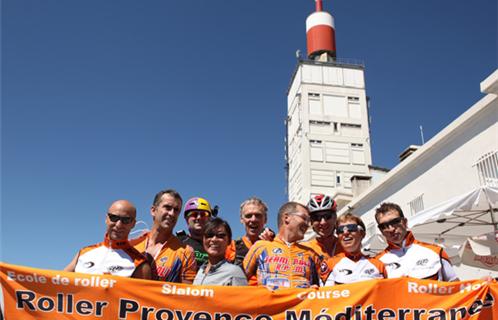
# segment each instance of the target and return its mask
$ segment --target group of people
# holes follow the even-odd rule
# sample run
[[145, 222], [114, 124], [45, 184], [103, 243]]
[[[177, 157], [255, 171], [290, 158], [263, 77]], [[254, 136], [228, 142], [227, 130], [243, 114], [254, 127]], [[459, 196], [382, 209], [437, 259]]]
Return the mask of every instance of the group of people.
[[[221, 285], [232, 286], [261, 285], [271, 289], [286, 287], [305, 288], [312, 286], [329, 286], [373, 279], [408, 277], [446, 281], [458, 280], [447, 255], [441, 247], [416, 240], [407, 227], [407, 221], [400, 207], [393, 203], [383, 203], [376, 210], [375, 218], [380, 230], [388, 242], [388, 247], [374, 258], [362, 253], [361, 243], [366, 234], [366, 228], [361, 218], [349, 213], [337, 217], [337, 203], [328, 195], [318, 195], [311, 198], [307, 205], [290, 201], [280, 207], [277, 218], [278, 230], [276, 234], [265, 226], [268, 216], [268, 207], [261, 199], [253, 197], [246, 200], [240, 205], [240, 220], [245, 229], [245, 235], [233, 241], [230, 225], [218, 216], [207, 200], [199, 197], [189, 199], [185, 204], [183, 212], [189, 231], [172, 233], [182, 211], [183, 201], [179, 193], [171, 188], [156, 194], [150, 210], [153, 222], [151, 230], [134, 239], [128, 237], [136, 222], [136, 209], [132, 203], [126, 200], [119, 200], [111, 204], [106, 217], [106, 234], [103, 242], [81, 249], [64, 270], [94, 274], [108, 274], [120, 276], [199, 285]], [[310, 225], [317, 236], [312, 240], [302, 241]]]

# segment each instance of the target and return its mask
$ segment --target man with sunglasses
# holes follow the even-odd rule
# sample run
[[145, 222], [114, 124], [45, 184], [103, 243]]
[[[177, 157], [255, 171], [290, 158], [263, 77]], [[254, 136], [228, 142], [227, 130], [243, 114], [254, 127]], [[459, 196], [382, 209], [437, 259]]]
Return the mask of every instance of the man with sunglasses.
[[288, 287], [297, 288], [307, 288], [313, 285], [318, 285], [318, 272], [320, 259], [315, 251], [297, 242], [303, 239], [310, 222], [309, 213], [307, 207], [301, 204], [294, 202], [288, 202], [279, 209], [278, 218], [278, 226], [279, 230], [277, 235], [273, 241], [261, 240], [252, 245], [244, 260], [243, 265], [247, 278], [250, 279], [253, 275], [257, 275], [257, 284], [266, 286], [271, 289], [275, 289]]
[[144, 256], [131, 245], [128, 241], [128, 236], [130, 232], [135, 225], [136, 220], [136, 209], [132, 203], [126, 200], [118, 200], [113, 203], [108, 210], [105, 222], [107, 227], [104, 242], [81, 249], [64, 271], [94, 274], [107, 274], [119, 276], [146, 279], [151, 279], [151, 267]]
[[343, 251], [335, 256], [324, 261], [321, 268], [322, 272], [321, 277], [326, 279], [324, 286], [332, 286], [338, 284], [352, 283], [357, 282], [374, 279], [382, 279], [387, 277], [384, 264], [376, 258], [368, 257], [361, 252], [361, 243], [366, 234], [366, 229], [362, 219], [350, 213], [347, 213], [340, 216], [337, 220], [336, 232]]
[[447, 254], [442, 248], [436, 245], [422, 242], [415, 239], [412, 233], [407, 227], [407, 221], [399, 205], [392, 203], [382, 203], [376, 210], [375, 217], [378, 227], [388, 242], [388, 247], [376, 257], [385, 264], [387, 270], [388, 278], [396, 278], [406, 276], [421, 279], [426, 279], [446, 281], [459, 281], [452, 267]]
[[330, 197], [326, 195], [321, 194], [313, 196], [308, 203], [308, 207], [310, 214], [312, 228], [316, 234], [316, 238], [310, 240], [302, 243], [302, 244], [311, 248], [324, 260], [326, 260], [343, 251], [341, 246], [337, 238], [334, 234], [337, 217], [336, 211], [337, 207], [337, 203]]
[[208, 255], [203, 246], [203, 236], [205, 225], [210, 219], [213, 212], [209, 203], [206, 199], [199, 197], [193, 197], [186, 202], [184, 210], [184, 217], [187, 223], [189, 231], [189, 235], [183, 231], [177, 232], [178, 238], [184, 243], [190, 246], [194, 249], [197, 268], [201, 266], [208, 261]]
[[151, 262], [152, 260], [153, 274], [155, 279], [163, 281], [181, 283], [192, 283], [197, 270], [193, 248], [181, 242], [178, 238], [173, 235], [173, 231], [182, 208], [182, 199], [179, 193], [172, 189], [167, 189], [159, 192], [155, 195], [152, 206], [150, 210], [153, 220], [153, 225], [151, 231], [143, 235], [135, 241], [135, 248], [146, 255]]

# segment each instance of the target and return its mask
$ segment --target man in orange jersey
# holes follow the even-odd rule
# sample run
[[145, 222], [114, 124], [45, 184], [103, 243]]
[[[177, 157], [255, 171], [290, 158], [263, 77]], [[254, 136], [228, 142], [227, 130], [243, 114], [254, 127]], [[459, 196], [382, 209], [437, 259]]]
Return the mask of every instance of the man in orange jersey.
[[384, 263], [386, 267], [388, 278], [396, 278], [406, 276], [422, 279], [427, 279], [447, 281], [459, 281], [452, 267], [447, 254], [442, 248], [436, 245], [422, 242], [415, 239], [411, 231], [408, 230], [407, 224], [407, 220], [404, 216], [401, 208], [396, 203], [382, 203], [376, 210], [375, 217], [378, 227], [388, 242], [388, 247], [376, 257]]
[[268, 209], [266, 204], [260, 199], [256, 197], [251, 197], [244, 201], [240, 206], [240, 220], [245, 229], [245, 235], [238, 239], [233, 241], [231, 247], [233, 257], [232, 258], [234, 264], [241, 265], [250, 247], [257, 241], [262, 239], [272, 241], [275, 235], [269, 228], [264, 229], [267, 221], [267, 215]]
[[337, 238], [334, 234], [337, 217], [336, 211], [337, 207], [337, 203], [330, 197], [326, 195], [320, 194], [311, 198], [308, 204], [308, 208], [310, 213], [311, 223], [313, 229], [316, 234], [316, 238], [302, 243], [304, 245], [309, 247], [315, 251], [322, 259], [326, 260], [343, 251]]
[[104, 242], [81, 249], [68, 266], [65, 267], [64, 271], [94, 274], [108, 274], [120, 276], [147, 279], [151, 279], [151, 267], [143, 255], [133, 248], [128, 241], [128, 236], [136, 222], [136, 208], [132, 203], [126, 200], [117, 200], [108, 209], [105, 222], [107, 227]]
[[151, 231], [141, 236], [135, 243], [135, 248], [148, 256], [152, 263], [155, 278], [162, 281], [182, 283], [192, 283], [196, 273], [196, 265], [194, 251], [191, 247], [183, 243], [176, 237], [172, 233], [182, 208], [182, 199], [179, 193], [172, 189], [167, 189], [156, 194], [150, 211], [153, 219], [153, 225]]
[[256, 273], [258, 285], [264, 285], [273, 289], [288, 287], [301, 288], [306, 288], [312, 285], [318, 285], [319, 256], [311, 249], [298, 243], [298, 241], [303, 239], [310, 222], [309, 212], [305, 206], [295, 202], [288, 202], [279, 209], [278, 218], [278, 226], [279, 230], [277, 235], [273, 241], [259, 240], [249, 250], [244, 260], [243, 267], [249, 280]]

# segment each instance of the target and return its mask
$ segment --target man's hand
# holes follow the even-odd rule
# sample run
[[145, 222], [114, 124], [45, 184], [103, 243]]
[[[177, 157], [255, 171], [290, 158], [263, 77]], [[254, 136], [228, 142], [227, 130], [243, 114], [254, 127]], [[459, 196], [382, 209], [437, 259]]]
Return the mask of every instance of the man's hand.
[[259, 238], [260, 240], [273, 241], [275, 237], [275, 232], [269, 228], [267, 227], [260, 233]]

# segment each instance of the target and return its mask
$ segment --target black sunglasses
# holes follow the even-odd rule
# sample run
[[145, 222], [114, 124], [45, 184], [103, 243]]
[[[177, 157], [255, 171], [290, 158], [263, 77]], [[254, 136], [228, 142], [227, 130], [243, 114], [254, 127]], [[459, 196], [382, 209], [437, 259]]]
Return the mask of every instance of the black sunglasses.
[[209, 239], [215, 237], [221, 239], [225, 239], [223, 238], [227, 237], [227, 234], [225, 233], [220, 233], [222, 232], [218, 233], [210, 232], [204, 235], [205, 238]]
[[321, 220], [323, 219], [328, 220], [332, 218], [335, 214], [331, 212], [326, 212], [328, 213], [316, 214], [312, 214], [311, 217], [310, 216], [312, 222], [322, 221]]
[[381, 231], [386, 229], [391, 226], [395, 227], [396, 226], [400, 224], [403, 219], [402, 217], [398, 217], [383, 223], [378, 224], [378, 227]]
[[347, 224], [345, 225], [341, 225], [336, 228], [336, 232], [338, 235], [341, 234], [345, 233], [346, 228], [349, 232], [356, 232], [363, 229], [360, 225], [356, 224]]
[[120, 221], [124, 224], [129, 224], [133, 222], [134, 220], [134, 218], [132, 217], [125, 217], [119, 216], [111, 213], [107, 213], [108, 217], [111, 222], [115, 223], [119, 221]]

